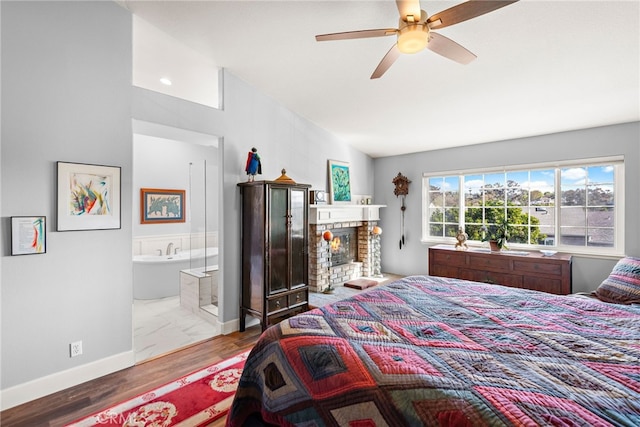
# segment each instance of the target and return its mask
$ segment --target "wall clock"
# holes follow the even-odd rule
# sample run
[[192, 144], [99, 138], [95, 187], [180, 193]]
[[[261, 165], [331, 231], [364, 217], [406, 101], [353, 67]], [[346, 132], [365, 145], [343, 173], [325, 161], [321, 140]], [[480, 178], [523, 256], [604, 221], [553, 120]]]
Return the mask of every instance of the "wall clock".
[[403, 245], [405, 245], [404, 215], [406, 210], [405, 201], [405, 197], [408, 193], [410, 180], [399, 172], [397, 176], [391, 181], [395, 185], [394, 194], [402, 197], [401, 210], [401, 236], [399, 242], [399, 249], [402, 249]]
[[397, 196], [406, 196], [408, 193], [410, 180], [399, 172], [397, 176], [392, 181], [395, 186], [394, 193]]

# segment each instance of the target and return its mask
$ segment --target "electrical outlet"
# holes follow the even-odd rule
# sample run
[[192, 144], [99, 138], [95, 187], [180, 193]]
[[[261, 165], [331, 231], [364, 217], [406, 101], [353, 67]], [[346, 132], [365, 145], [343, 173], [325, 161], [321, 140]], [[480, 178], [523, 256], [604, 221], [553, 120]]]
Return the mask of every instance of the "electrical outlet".
[[77, 341], [70, 344], [70, 357], [75, 357], [81, 355], [82, 355], [83, 351], [82, 346], [82, 341]]

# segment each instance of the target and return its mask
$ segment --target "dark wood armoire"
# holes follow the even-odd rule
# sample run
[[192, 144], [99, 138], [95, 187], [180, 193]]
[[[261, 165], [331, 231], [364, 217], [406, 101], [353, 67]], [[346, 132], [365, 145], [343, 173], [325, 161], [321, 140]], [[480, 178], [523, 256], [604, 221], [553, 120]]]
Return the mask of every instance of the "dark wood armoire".
[[242, 285], [240, 315], [240, 331], [245, 331], [246, 316], [250, 315], [259, 319], [263, 330], [287, 317], [308, 310], [308, 194], [310, 185], [273, 181], [255, 181], [238, 184], [241, 192]]

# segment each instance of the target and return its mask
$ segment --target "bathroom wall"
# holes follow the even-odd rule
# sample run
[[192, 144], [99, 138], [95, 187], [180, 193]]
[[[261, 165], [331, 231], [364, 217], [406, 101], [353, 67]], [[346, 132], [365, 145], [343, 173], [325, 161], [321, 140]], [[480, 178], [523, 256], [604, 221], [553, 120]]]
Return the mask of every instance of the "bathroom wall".
[[[216, 137], [199, 135], [198, 142], [191, 137], [192, 132], [173, 129], [174, 137], [181, 140], [164, 138], [134, 132], [133, 143], [133, 254], [156, 253], [157, 249], [165, 250], [168, 243], [173, 243], [175, 248], [186, 250], [190, 248], [192, 238], [194, 247], [202, 247], [205, 230], [205, 221], [209, 244], [217, 247], [217, 233], [219, 226], [219, 193], [218, 162], [219, 158]], [[185, 223], [175, 223], [141, 224], [141, 188], [172, 189], [185, 190]], [[144, 132], [141, 128], [149, 129], [149, 123], [144, 126], [136, 126], [135, 132]]]

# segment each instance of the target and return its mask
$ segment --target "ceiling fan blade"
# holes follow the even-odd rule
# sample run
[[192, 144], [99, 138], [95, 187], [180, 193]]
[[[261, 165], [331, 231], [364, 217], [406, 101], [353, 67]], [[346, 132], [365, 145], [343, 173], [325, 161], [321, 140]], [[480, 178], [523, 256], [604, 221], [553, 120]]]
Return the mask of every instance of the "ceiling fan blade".
[[476, 55], [452, 40], [437, 33], [431, 32], [430, 35], [430, 39], [427, 45], [427, 48], [434, 52], [454, 61], [465, 65], [476, 59]]
[[494, 1], [490, 0], [469, 0], [433, 15], [427, 19], [430, 29], [439, 29], [459, 23], [482, 15], [493, 11], [518, 1], [514, 0]]
[[379, 29], [365, 30], [345, 32], [317, 35], [315, 37], [317, 41], [327, 41], [335, 40], [356, 39], [363, 38], [380, 37], [394, 35], [397, 33], [397, 29], [393, 28], [389, 28], [385, 29]]
[[369, 79], [376, 79], [381, 77], [391, 66], [401, 54], [396, 43], [392, 47], [383, 58]]
[[414, 22], [419, 21], [421, 16], [421, 11], [420, 4], [419, 0], [396, 0], [396, 4], [401, 18], [403, 21], [408, 22], [408, 18], [407, 17], [412, 15]]

